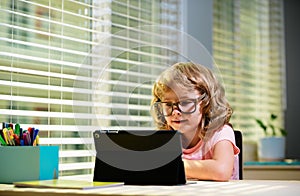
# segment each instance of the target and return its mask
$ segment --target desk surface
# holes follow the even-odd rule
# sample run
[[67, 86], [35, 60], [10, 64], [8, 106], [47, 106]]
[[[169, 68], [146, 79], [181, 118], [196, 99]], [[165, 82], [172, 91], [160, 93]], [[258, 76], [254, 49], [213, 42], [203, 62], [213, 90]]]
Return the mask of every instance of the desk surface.
[[0, 184], [0, 195], [11, 196], [11, 195], [26, 196], [41, 196], [46, 195], [65, 196], [76, 195], [74, 196], [86, 195], [126, 195], [193, 195], [202, 193], [206, 195], [220, 195], [224, 196], [229, 195], [274, 195], [300, 195], [300, 181], [254, 180], [238, 180], [236, 181], [223, 182], [205, 181], [198, 181], [193, 184], [178, 186], [128, 186], [130, 185], [103, 188], [88, 190], [62, 189], [24, 188], [16, 188], [12, 185], [4, 184]]

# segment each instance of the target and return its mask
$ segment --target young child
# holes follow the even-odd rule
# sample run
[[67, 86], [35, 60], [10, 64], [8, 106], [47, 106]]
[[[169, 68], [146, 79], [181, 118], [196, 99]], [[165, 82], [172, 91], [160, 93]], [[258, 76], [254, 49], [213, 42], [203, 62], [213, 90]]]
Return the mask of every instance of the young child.
[[151, 104], [153, 118], [159, 130], [177, 130], [182, 133], [183, 159], [187, 178], [206, 180], [226, 181], [230, 179], [239, 179], [238, 156], [240, 150], [235, 143], [235, 139], [233, 130], [229, 123], [232, 112], [231, 108], [225, 97], [225, 91], [211, 71], [203, 66], [189, 62], [185, 63], [176, 63], [165, 70], [159, 77], [153, 87], [153, 98]]

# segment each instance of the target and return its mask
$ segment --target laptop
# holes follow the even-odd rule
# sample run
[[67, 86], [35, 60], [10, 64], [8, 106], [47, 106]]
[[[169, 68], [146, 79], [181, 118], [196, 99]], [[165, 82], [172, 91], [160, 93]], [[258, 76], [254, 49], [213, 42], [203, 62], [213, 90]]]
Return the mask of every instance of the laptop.
[[186, 184], [186, 179], [182, 157], [181, 134], [177, 131], [164, 131], [126, 130], [111, 130], [109, 131], [97, 130], [93, 132], [96, 154], [94, 173], [93, 181], [116, 182], [124, 182], [125, 185], [175, 185]]

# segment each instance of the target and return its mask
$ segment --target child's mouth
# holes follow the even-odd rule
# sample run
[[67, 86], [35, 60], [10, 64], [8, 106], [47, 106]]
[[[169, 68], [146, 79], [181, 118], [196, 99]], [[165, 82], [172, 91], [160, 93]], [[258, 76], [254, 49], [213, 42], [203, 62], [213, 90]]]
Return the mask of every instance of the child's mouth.
[[186, 122], [188, 120], [173, 120], [175, 121], [171, 121], [176, 124], [180, 124]]

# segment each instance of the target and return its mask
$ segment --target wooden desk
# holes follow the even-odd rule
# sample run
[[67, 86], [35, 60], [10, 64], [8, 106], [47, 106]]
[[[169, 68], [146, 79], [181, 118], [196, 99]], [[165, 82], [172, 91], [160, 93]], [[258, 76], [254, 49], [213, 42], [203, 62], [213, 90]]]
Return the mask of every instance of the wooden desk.
[[2, 184], [0, 186], [0, 195], [10, 196], [14, 195], [21, 196], [43, 196], [47, 195], [64, 196], [97, 195], [202, 195], [222, 195], [220, 196], [234, 195], [300, 195], [300, 181], [281, 181], [259, 180], [238, 180], [236, 181], [223, 182], [205, 181], [198, 181], [193, 184], [178, 186], [121, 186], [87, 190], [63, 189], [53, 189], [31, 188], [16, 188], [12, 185]]

